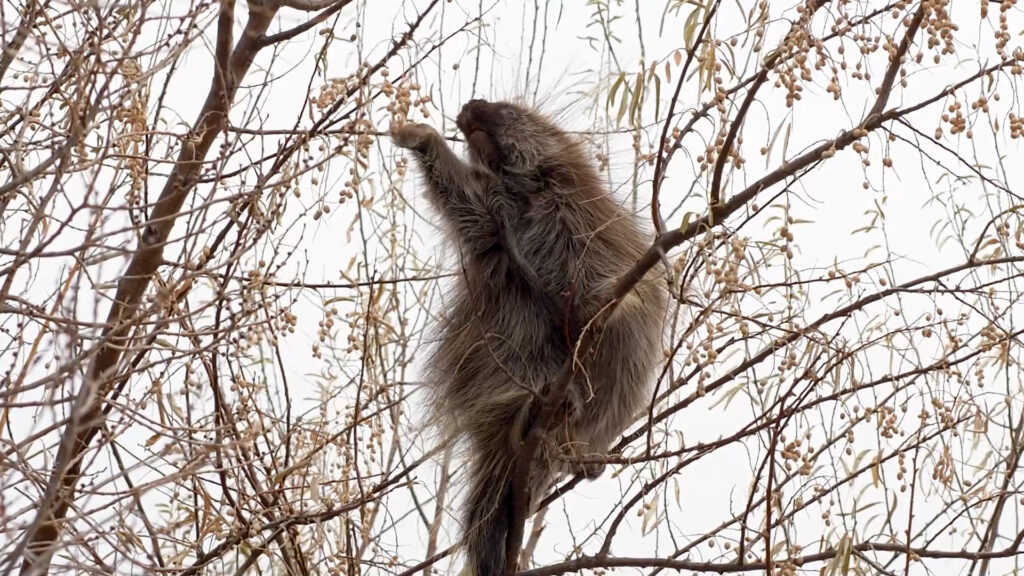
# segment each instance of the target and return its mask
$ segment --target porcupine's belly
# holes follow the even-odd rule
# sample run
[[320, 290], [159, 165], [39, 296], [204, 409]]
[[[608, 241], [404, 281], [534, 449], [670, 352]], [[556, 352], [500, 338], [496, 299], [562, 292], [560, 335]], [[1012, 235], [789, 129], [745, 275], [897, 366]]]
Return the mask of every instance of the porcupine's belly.
[[[590, 362], [589, 377], [585, 384], [584, 398], [591, 398], [585, 405], [583, 423], [578, 433], [581, 440], [593, 445], [596, 450], [603, 451], [639, 416], [647, 412], [651, 398], [651, 390], [661, 352], [659, 319], [653, 311], [628, 320], [609, 324], [603, 333], [595, 355]], [[626, 355], [622, 351], [632, 351]]]
[[552, 330], [543, 314], [526, 295], [507, 290], [499, 293], [476, 293], [474, 298], [465, 293], [452, 317], [458, 320], [449, 324], [441, 335], [441, 340], [435, 354], [440, 400], [473, 417], [465, 419], [472, 424], [463, 430], [472, 437], [485, 439], [495, 434], [508, 434], [525, 425], [524, 408], [533, 395], [557, 375], [564, 361], [564, 353], [560, 354], [551, 342]]

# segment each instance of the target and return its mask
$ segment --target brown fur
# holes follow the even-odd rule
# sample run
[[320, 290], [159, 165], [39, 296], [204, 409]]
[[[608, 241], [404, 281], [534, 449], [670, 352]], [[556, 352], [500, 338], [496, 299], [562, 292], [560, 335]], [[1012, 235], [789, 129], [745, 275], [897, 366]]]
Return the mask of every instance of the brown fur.
[[[410, 123], [391, 130], [396, 145], [413, 150], [426, 179], [428, 197], [445, 220], [450, 236], [460, 246], [462, 273], [440, 332], [440, 340], [429, 361], [433, 418], [467, 445], [471, 462], [469, 495], [465, 511], [465, 543], [475, 576], [499, 576], [504, 570], [510, 481], [508, 477], [521, 442], [531, 423], [531, 401], [553, 384], [569, 355], [583, 323], [605, 302], [614, 283], [641, 255], [647, 246], [635, 216], [622, 209], [607, 192], [581, 144], [534, 111], [510, 103], [473, 100], [465, 105], [456, 120], [468, 143], [471, 163], [462, 162], [431, 127]], [[561, 475], [577, 470], [595, 478], [603, 467], [571, 470], [558, 456], [600, 455], [635, 417], [645, 402], [650, 378], [662, 354], [661, 329], [667, 297], [656, 281], [648, 279], [640, 283], [607, 322], [595, 355], [585, 364], [587, 373], [570, 386], [566, 416], [549, 443], [540, 449], [529, 483], [534, 504]]]

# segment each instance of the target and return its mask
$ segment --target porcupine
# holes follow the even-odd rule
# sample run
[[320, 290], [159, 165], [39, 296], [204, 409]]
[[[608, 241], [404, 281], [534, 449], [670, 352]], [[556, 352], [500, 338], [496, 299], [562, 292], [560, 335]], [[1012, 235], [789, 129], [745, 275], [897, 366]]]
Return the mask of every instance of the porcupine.
[[[411, 122], [391, 128], [394, 144], [412, 151], [425, 178], [428, 198], [446, 222], [448, 235], [459, 245], [461, 273], [450, 300], [437, 344], [428, 361], [432, 415], [448, 433], [465, 442], [470, 463], [468, 499], [464, 506], [464, 544], [475, 576], [497, 576], [505, 573], [505, 537], [509, 528], [511, 473], [519, 446], [530, 426], [540, 398], [557, 379], [583, 326], [610, 297], [614, 282], [634, 264], [647, 247], [637, 217], [614, 202], [581, 144], [536, 111], [515, 104], [471, 99], [460, 111], [456, 123], [468, 145], [470, 162], [461, 161], [432, 127]], [[662, 355], [661, 329], [667, 296], [655, 279], [644, 278], [605, 322], [595, 353], [586, 361], [584, 373], [568, 387], [564, 418], [538, 451], [529, 480], [532, 507], [560, 476], [576, 471], [596, 479], [603, 465], [568, 465], [566, 458], [601, 455], [645, 405], [653, 371]]]

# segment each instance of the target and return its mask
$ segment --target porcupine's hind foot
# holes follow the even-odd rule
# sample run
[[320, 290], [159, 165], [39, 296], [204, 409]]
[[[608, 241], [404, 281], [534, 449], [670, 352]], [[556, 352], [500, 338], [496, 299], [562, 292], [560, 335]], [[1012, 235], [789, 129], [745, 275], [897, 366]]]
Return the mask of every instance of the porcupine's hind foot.
[[582, 462], [578, 461], [572, 464], [573, 472], [591, 481], [595, 480], [602, 476], [609, 464], [600, 460], [608, 456], [606, 454], [598, 453], [591, 450], [584, 449], [577, 452], [576, 458], [580, 460], [587, 460]]
[[[579, 423], [586, 420], [585, 410], [586, 402], [578, 386], [572, 384], [566, 392], [566, 397], [563, 403], [564, 412], [568, 435], [572, 438], [574, 430], [578, 430]], [[580, 475], [589, 480], [594, 480], [600, 477], [607, 467], [607, 463], [598, 461], [584, 462], [574, 461], [569, 464], [567, 472]], [[589, 459], [593, 460], [600, 457], [601, 453], [596, 453], [594, 449], [585, 442], [575, 442], [571, 440], [566, 447], [567, 457], [574, 459]]]

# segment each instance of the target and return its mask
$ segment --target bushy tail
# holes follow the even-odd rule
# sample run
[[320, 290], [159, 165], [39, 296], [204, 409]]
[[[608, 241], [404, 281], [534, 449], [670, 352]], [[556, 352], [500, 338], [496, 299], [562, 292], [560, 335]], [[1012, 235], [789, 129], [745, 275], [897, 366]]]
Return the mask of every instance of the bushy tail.
[[511, 483], [510, 472], [512, 464], [504, 454], [492, 453], [481, 457], [472, 465], [468, 498], [465, 504], [464, 533], [466, 550], [473, 576], [503, 576], [505, 572], [506, 550], [506, 535], [509, 529], [511, 510]]

